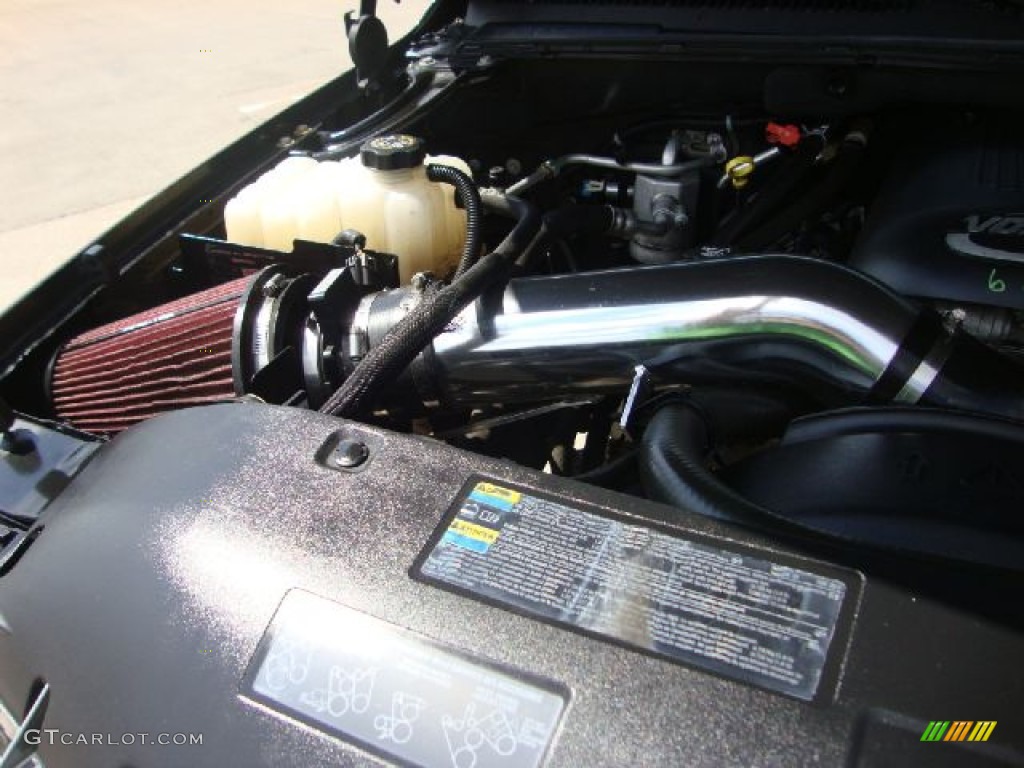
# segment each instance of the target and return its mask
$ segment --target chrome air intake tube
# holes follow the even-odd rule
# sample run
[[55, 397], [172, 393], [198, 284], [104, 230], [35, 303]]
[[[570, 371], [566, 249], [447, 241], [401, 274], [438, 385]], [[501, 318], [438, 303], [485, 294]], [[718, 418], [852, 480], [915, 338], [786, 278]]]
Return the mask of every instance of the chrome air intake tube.
[[[425, 401], [437, 400], [454, 404], [519, 402], [625, 390], [641, 363], [650, 371], [655, 385], [720, 383], [794, 386], [826, 402], [926, 402], [1023, 418], [1024, 371], [981, 345], [948, 335], [937, 319], [863, 274], [832, 263], [800, 257], [768, 255], [712, 261], [511, 280], [503, 291], [486, 295], [462, 311], [419, 357], [409, 376]], [[380, 313], [374, 310], [382, 295], [366, 298], [357, 319], [364, 318], [369, 346], [394, 300], [381, 301]], [[973, 381], [974, 371], [982, 371], [987, 382]]]

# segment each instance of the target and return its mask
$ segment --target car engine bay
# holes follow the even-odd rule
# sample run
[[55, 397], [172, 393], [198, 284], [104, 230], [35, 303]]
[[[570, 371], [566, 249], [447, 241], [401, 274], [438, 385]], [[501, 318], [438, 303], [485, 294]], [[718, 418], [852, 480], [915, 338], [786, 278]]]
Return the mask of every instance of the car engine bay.
[[[57, 417], [79, 430], [110, 436], [150, 415], [194, 404], [249, 396], [437, 437], [464, 449], [680, 506], [757, 528], [791, 525], [862, 540], [863, 544], [1016, 568], [1023, 560], [1011, 479], [998, 487], [964, 480], [953, 494], [944, 467], [968, 477], [986, 471], [985, 455], [1018, 455], [1024, 295], [1024, 148], [998, 120], [961, 115], [962, 126], [900, 146], [898, 118], [860, 117], [833, 126], [721, 116], [705, 121], [656, 117], [531, 164], [525, 147], [502, 147], [496, 156], [441, 142], [467, 157], [425, 157], [425, 141], [410, 134], [389, 134], [363, 143], [361, 159], [331, 160], [332, 152], [286, 158], [226, 202], [227, 238], [185, 237], [171, 272], [209, 287], [72, 337], [55, 354], [47, 385]], [[931, 477], [908, 490], [899, 482], [909, 462]], [[857, 492], [823, 494], [814, 489], [841, 483], [837, 465]]]
[[[439, 33], [413, 42], [404, 84], [374, 83], [320, 124], [297, 126], [258, 167], [246, 167], [211, 200], [133, 258], [7, 368], [4, 449], [19, 463], [21, 483], [5, 485], [1, 579], [27, 590], [56, 562], [75, 562], [88, 545], [97, 552], [74, 578], [100, 586], [133, 581], [128, 602], [155, 623], [141, 593], [154, 589], [187, 632], [210, 632], [244, 668], [284, 589], [329, 594], [342, 544], [349, 605], [372, 614], [377, 599], [388, 621], [433, 637], [480, 653], [489, 629], [552, 649], [530, 712], [549, 732], [570, 699], [621, 741], [607, 764], [625, 764], [644, 695], [663, 718], [680, 702], [620, 646], [682, 661], [801, 702], [826, 705], [849, 694], [870, 717], [859, 733], [910, 733], [924, 705], [909, 681], [869, 660], [896, 640], [872, 629], [871, 652], [852, 641], [859, 612], [900, 625], [923, 644], [929, 634], [998, 660], [1019, 648], [1024, 492], [1024, 139], [1019, 112], [994, 103], [963, 105], [964, 84], [950, 79], [949, 94], [916, 92], [913, 73], [879, 84], [813, 68], [590, 59], [486, 61], [453, 73]], [[713, 581], [732, 567], [791, 572], [796, 596], [821, 614], [813, 655], [788, 638], [741, 665], [720, 645], [668, 652], [666, 639], [640, 639], [621, 615], [609, 624], [471, 579], [441, 549], [451, 545], [482, 556], [523, 519], [537, 510], [595, 538], [606, 513], [678, 565], [673, 536], [689, 534]], [[254, 660], [240, 694], [318, 729], [328, 714], [266, 682]], [[426, 756], [347, 724], [340, 731], [377, 756], [434, 766]], [[78, 620], [98, 643], [105, 610], [73, 607], [28, 632], [72, 632]], [[711, 684], [673, 678], [672, 686], [728, 699], [734, 713], [768, 712], [771, 705]], [[620, 644], [573, 652], [546, 623], [531, 629], [527, 615]], [[622, 685], [630, 714], [605, 712], [586, 696], [590, 685]], [[836, 739], [791, 764], [837, 764], [851, 736]], [[582, 764], [587, 737], [565, 726], [563, 765]], [[686, 740], [673, 735], [649, 753], [659, 765], [680, 759]], [[102, 545], [75, 527], [74, 502], [101, 522]], [[511, 646], [486, 658], [522, 670], [535, 652]], [[288, 596], [274, 621], [329, 609]], [[576, 652], [593, 655], [596, 682], [570, 672]], [[729, 762], [705, 737], [692, 765]], [[464, 628], [452, 617], [467, 594], [482, 600]], [[456, 592], [435, 608], [418, 592], [426, 583]], [[237, 689], [234, 672], [217, 672], [203, 686]], [[1012, 764], [1022, 752], [983, 754], [979, 765]], [[261, 639], [257, 659], [273, 658], [278, 628]], [[636, 688], [612, 679], [615, 662], [631, 670]], [[183, 641], [168, 641], [167, 656], [184, 665]], [[745, 765], [759, 753], [753, 739], [737, 752]], [[519, 735], [538, 758], [551, 744]], [[490, 763], [509, 766], [494, 735]], [[13, 688], [41, 690], [28, 671]], [[478, 503], [504, 525], [473, 517]], [[149, 630], [132, 629], [140, 644], [156, 642]], [[782, 582], [752, 582], [767, 595]], [[872, 683], [839, 685], [860, 672]], [[274, 738], [300, 739], [281, 725]]]

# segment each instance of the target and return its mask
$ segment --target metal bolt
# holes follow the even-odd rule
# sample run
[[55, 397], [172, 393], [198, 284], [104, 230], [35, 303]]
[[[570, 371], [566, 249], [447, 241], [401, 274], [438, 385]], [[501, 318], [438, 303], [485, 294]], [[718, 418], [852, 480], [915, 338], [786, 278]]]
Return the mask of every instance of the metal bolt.
[[651, 202], [652, 210], [652, 217], [655, 223], [662, 224], [671, 224], [680, 227], [688, 223], [688, 217], [682, 208], [678, 200], [670, 195], [660, 194], [655, 196]]
[[331, 461], [336, 467], [346, 469], [352, 469], [360, 466], [365, 463], [369, 456], [370, 452], [368, 446], [358, 440], [342, 439], [335, 448], [331, 456]]
[[723, 162], [727, 157], [727, 150], [723, 139], [721, 135], [717, 133], [709, 133], [706, 140], [712, 157], [716, 162]]

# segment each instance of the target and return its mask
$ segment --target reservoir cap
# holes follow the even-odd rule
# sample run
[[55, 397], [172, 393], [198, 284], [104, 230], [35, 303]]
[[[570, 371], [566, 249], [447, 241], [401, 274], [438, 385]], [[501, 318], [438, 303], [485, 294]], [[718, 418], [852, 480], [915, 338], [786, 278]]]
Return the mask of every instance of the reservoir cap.
[[393, 134], [374, 138], [362, 145], [360, 152], [363, 165], [369, 168], [380, 170], [393, 170], [413, 168], [422, 164], [426, 155], [425, 145], [423, 140], [413, 136], [401, 134]]

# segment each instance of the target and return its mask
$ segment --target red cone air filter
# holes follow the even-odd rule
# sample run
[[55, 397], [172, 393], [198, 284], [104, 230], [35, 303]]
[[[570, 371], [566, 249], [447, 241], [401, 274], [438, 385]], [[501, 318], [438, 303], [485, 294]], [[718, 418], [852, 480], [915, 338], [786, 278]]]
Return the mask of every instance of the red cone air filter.
[[144, 419], [175, 408], [228, 399], [236, 395], [232, 374], [232, 335], [236, 312], [253, 278], [245, 277], [100, 327], [70, 339], [56, 358], [52, 382], [52, 393], [57, 415], [81, 429], [101, 433], [116, 433]]

